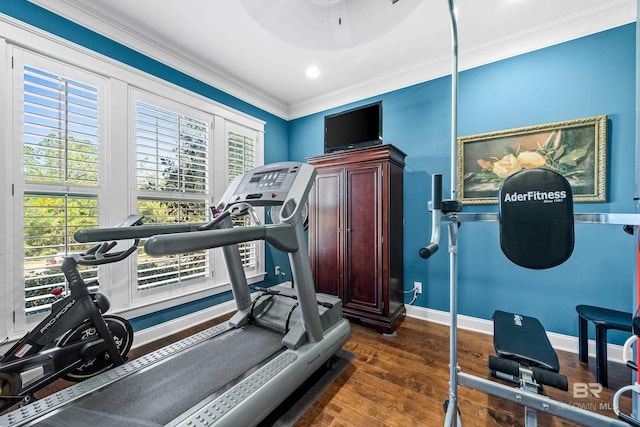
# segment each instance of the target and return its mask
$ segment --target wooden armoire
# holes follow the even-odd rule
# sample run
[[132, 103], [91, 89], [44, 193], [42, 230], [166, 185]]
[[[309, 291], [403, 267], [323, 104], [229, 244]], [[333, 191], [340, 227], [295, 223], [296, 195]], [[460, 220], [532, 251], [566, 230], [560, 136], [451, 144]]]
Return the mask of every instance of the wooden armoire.
[[379, 145], [370, 147], [331, 153], [306, 159], [317, 169], [317, 177], [310, 197], [309, 214], [309, 249], [316, 291], [338, 296], [343, 300], [343, 316], [370, 326], [383, 333], [393, 333], [406, 315], [403, 298], [403, 185], [404, 153], [392, 145]]

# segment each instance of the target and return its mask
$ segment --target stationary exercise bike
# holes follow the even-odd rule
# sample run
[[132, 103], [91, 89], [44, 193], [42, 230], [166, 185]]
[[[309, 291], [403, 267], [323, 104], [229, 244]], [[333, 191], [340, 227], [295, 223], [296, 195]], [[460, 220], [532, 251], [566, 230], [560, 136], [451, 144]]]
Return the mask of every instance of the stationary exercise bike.
[[[133, 329], [127, 320], [113, 315], [102, 315], [111, 307], [108, 298], [100, 293], [89, 293], [89, 286], [97, 286], [97, 281], [84, 282], [77, 265], [96, 266], [121, 261], [136, 251], [139, 240], [135, 240], [129, 248], [123, 251], [110, 251], [116, 246], [116, 242], [98, 244], [84, 253], [71, 255], [63, 260], [61, 268], [68, 283], [68, 294], [62, 297], [59, 290], [53, 292], [60, 297], [52, 304], [51, 313], [34, 328], [12, 346], [0, 359], [0, 411], [18, 403], [27, 404], [34, 400], [33, 393], [61, 377], [71, 381], [81, 381], [123, 363], [133, 341]], [[142, 216], [131, 215], [117, 227], [141, 225]]]

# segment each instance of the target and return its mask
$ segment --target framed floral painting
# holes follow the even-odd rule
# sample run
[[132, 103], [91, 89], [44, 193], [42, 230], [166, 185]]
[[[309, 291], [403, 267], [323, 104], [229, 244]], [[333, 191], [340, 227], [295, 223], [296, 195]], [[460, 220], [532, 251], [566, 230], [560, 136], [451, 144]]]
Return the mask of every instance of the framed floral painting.
[[464, 204], [496, 204], [498, 191], [505, 178], [523, 169], [530, 168], [547, 168], [562, 174], [571, 184], [575, 202], [606, 202], [606, 159], [607, 137], [607, 115], [572, 120], [461, 137], [458, 141], [458, 199]]

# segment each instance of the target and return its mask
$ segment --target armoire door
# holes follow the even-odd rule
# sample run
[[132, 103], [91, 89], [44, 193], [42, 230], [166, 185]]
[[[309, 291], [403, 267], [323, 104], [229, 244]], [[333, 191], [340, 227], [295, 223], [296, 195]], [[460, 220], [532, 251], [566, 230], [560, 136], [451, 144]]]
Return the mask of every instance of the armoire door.
[[317, 176], [312, 195], [310, 209], [315, 213], [311, 217], [310, 247], [314, 255], [311, 259], [314, 280], [317, 291], [331, 295], [342, 296], [341, 284], [343, 279], [343, 246], [342, 241], [343, 203], [343, 169], [321, 170]]
[[349, 165], [346, 171], [346, 216], [345, 221], [346, 231], [344, 235], [346, 252], [344, 259], [345, 265], [345, 275], [343, 295], [343, 304], [345, 309], [354, 309], [378, 314], [382, 312], [381, 277], [383, 270], [381, 262], [382, 256], [382, 244], [381, 240], [382, 230], [381, 193], [380, 189], [382, 172], [380, 163], [365, 163], [358, 165]]

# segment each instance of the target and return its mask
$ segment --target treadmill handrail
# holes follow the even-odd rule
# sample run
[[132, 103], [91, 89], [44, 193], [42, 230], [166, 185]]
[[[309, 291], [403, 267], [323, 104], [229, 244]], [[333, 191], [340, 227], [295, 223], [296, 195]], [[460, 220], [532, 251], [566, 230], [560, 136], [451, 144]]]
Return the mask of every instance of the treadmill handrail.
[[[74, 235], [75, 240], [81, 243], [91, 242], [149, 238], [154, 235], [193, 232], [212, 229], [218, 225], [223, 219], [230, 215], [229, 211], [225, 210], [208, 222], [170, 223], [169, 224], [163, 223], [157, 224], [137, 225], [134, 227], [123, 227], [120, 225], [112, 227], [87, 229], [77, 231]], [[136, 216], [141, 218], [143, 216]]]
[[125, 228], [119, 227], [87, 229], [77, 231], [74, 235], [75, 240], [81, 243], [92, 242], [120, 240], [147, 238], [159, 234], [171, 234], [198, 231], [204, 226], [208, 224], [204, 222], [195, 222], [193, 223], [155, 224], [144, 225]]
[[200, 231], [196, 233], [183, 233], [156, 235], [150, 238], [144, 245], [145, 251], [148, 255], [156, 256], [171, 255], [192, 252], [257, 240], [265, 240], [281, 250], [288, 252], [295, 252], [298, 248], [294, 227], [286, 223], [281, 224], [270, 224], [266, 225], [219, 229]]

